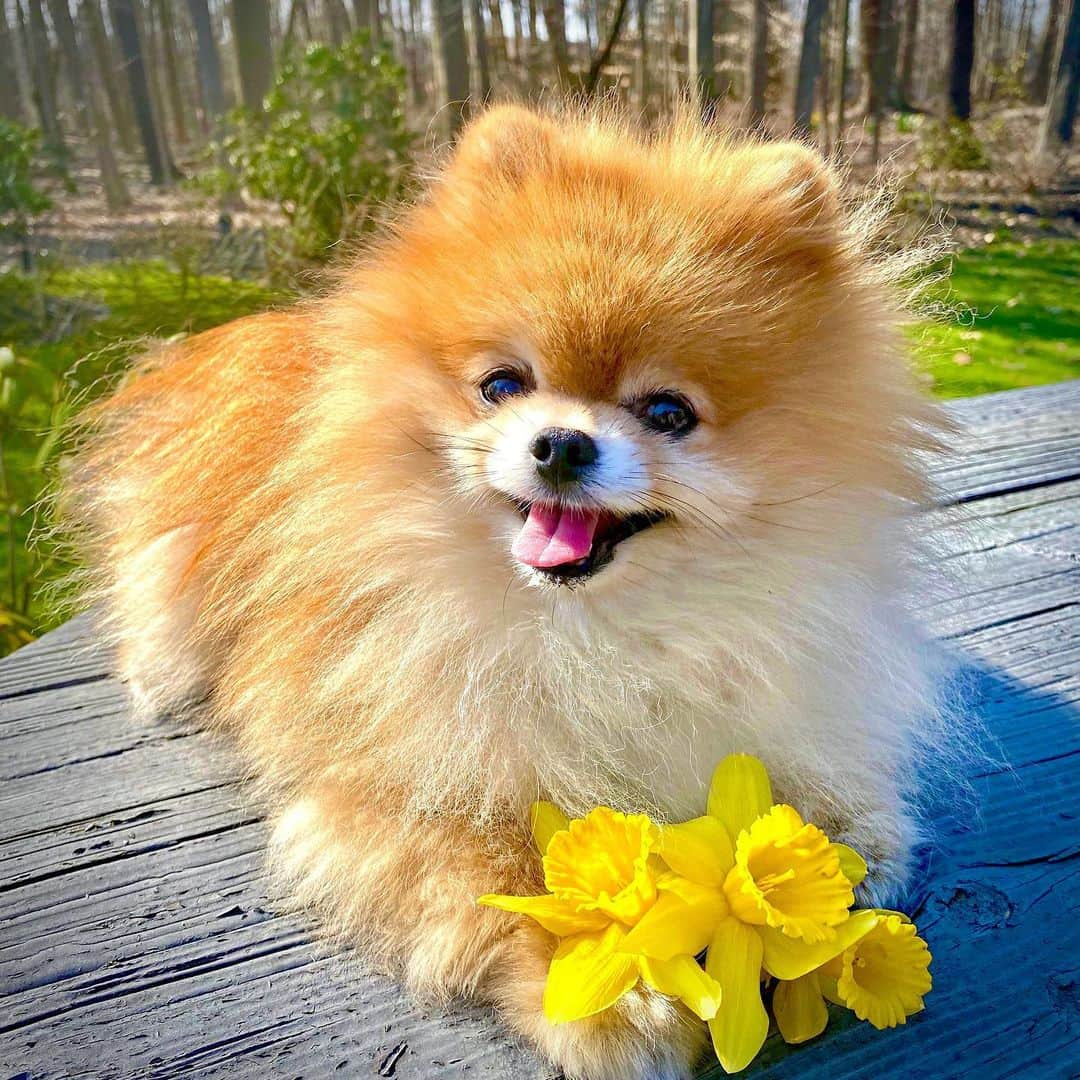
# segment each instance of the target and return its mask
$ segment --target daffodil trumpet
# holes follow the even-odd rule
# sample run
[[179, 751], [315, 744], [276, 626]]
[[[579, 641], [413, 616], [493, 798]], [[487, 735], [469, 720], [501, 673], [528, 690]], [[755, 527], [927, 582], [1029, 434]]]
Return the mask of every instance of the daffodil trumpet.
[[[929, 950], [909, 920], [895, 912], [852, 910], [855, 888], [867, 874], [867, 864], [853, 848], [832, 841], [790, 806], [773, 802], [770, 780], [761, 761], [746, 755], [731, 755], [719, 763], [711, 782], [705, 815], [682, 823], [658, 825], [644, 815], [627, 815], [603, 806], [572, 822], [550, 802], [533, 805], [532, 833], [543, 858], [546, 894], [530, 897], [487, 895], [479, 903], [528, 916], [560, 939], [550, 965], [544, 996], [544, 1014], [557, 1025], [607, 1010], [641, 982], [678, 1000], [708, 1024], [717, 1057], [726, 1073], [740, 1072], [756, 1057], [769, 1031], [769, 1017], [762, 995], [762, 980], [774, 980], [773, 1009], [781, 1037], [794, 1044], [820, 1035], [828, 1021], [827, 1000], [842, 1005], [878, 1028], [896, 1026], [921, 1009], [931, 987]], [[695, 959], [707, 949], [704, 969]]]
[[[684, 938], [661, 957], [636, 950], [628, 941], [633, 929], [648, 913], [682, 892], [683, 880], [666, 869], [656, 854], [661, 832], [646, 815], [628, 815], [600, 806], [579, 820], [569, 821], [552, 804], [540, 803], [533, 807], [533, 836], [543, 855], [546, 894], [529, 897], [488, 895], [478, 898], [481, 904], [527, 915], [561, 940], [550, 963], [543, 1001], [544, 1013], [553, 1025], [581, 1019], [609, 1008], [643, 981], [660, 993], [676, 997], [704, 1021], [714, 1017], [719, 1006], [719, 987], [693, 957], [707, 945], [707, 937]], [[694, 896], [678, 902], [693, 911]]]

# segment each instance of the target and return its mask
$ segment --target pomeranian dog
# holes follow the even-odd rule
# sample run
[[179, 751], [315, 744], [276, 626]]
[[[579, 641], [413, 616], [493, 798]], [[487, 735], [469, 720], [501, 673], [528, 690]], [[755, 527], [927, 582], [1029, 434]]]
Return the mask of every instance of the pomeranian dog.
[[98, 409], [69, 479], [69, 504], [96, 575], [122, 672], [145, 713], [198, 703], [240, 742], [274, 817], [273, 862], [299, 902], [423, 996], [465, 994], [496, 1005], [507, 1023], [574, 1079], [625, 1080], [688, 1075], [703, 1046], [703, 1028], [670, 1000], [641, 987], [599, 1017], [552, 1027], [540, 999], [555, 940], [530, 920], [475, 905], [480, 894], [542, 892], [540, 861], [528, 839], [528, 806], [543, 797], [577, 816], [600, 804], [670, 820], [701, 814], [711, 769], [728, 752], [750, 752], [766, 762], [778, 797], [868, 856], [875, 899], [904, 886], [916, 824], [908, 803], [915, 749], [934, 723], [936, 673], [901, 601], [910, 566], [908, 518], [926, 494], [917, 462], [937, 423], [905, 365], [895, 267], [874, 251], [867, 216], [847, 208], [831, 170], [807, 147], [720, 135], [687, 116], [648, 136], [602, 111], [546, 115], [507, 105], [477, 118], [429, 189], [315, 301], [227, 325], [159, 351]]

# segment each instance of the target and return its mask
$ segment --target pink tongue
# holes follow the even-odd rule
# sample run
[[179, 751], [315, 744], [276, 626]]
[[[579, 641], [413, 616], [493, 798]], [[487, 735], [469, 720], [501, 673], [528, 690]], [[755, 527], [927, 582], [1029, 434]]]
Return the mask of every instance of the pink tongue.
[[598, 511], [546, 506], [536, 503], [530, 509], [528, 517], [512, 548], [512, 553], [521, 563], [538, 568], [552, 567], [587, 557], [590, 552], [599, 517]]

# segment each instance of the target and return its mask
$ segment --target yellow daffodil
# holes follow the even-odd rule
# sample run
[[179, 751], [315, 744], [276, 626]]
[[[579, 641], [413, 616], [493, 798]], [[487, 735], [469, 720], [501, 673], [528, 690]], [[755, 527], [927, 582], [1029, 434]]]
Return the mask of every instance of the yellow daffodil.
[[[696, 908], [712, 902], [691, 884], [665, 868], [656, 855], [660, 837], [659, 828], [645, 815], [626, 815], [602, 806], [580, 819], [569, 822], [557, 807], [539, 802], [532, 810], [533, 835], [542, 853], [547, 895], [529, 897], [486, 895], [478, 903], [529, 916], [561, 939], [551, 963], [544, 993], [544, 1013], [553, 1024], [589, 1017], [613, 1005], [642, 980], [661, 993], [681, 999], [700, 1018], [710, 1020], [719, 1008], [719, 987], [693, 957], [705, 947], [715, 918], [712, 911], [703, 916]], [[675, 910], [699, 927], [697, 934], [687, 933], [685, 919], [658, 952], [647, 955], [628, 942], [635, 926], [657, 908], [670, 914]]]
[[[810, 972], [868, 931], [866, 919], [853, 923], [849, 910], [854, 900], [853, 888], [866, 872], [866, 865], [852, 849], [831, 842], [818, 827], [804, 822], [791, 806], [773, 804], [770, 781], [762, 762], [747, 755], [731, 755], [718, 765], [711, 783], [706, 816], [688, 822], [662, 827], [659, 853], [669, 867], [699, 891], [693, 911], [703, 919], [714, 918], [705, 968], [721, 987], [721, 1006], [709, 1024], [717, 1056], [726, 1072], [739, 1072], [753, 1060], [767, 1035], [768, 1020], [760, 989], [761, 972], [791, 980]], [[668, 915], [658, 902], [629, 933], [624, 945], [651, 956], [662, 953], [676, 912]]]
[[779, 982], [774, 999], [774, 1011], [781, 1034], [790, 1043], [802, 1042], [821, 1033], [826, 1021], [825, 999], [848, 1008], [880, 1030], [906, 1023], [907, 1018], [922, 1010], [924, 996], [933, 988], [929, 967], [932, 958], [925, 941], [916, 935], [916, 927], [901, 914], [890, 912], [872, 912], [868, 930], [857, 940], [819, 968], [791, 982]]

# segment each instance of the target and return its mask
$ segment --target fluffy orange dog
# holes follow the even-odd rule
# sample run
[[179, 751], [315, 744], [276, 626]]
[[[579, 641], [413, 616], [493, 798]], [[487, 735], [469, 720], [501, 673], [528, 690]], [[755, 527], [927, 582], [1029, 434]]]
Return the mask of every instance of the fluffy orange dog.
[[933, 675], [895, 597], [906, 574], [905, 516], [924, 491], [911, 459], [933, 420], [905, 371], [889, 269], [869, 253], [866, 223], [845, 210], [830, 172], [805, 147], [724, 139], [684, 120], [647, 140], [608, 116], [547, 117], [502, 107], [476, 121], [427, 195], [320, 300], [224, 326], [152, 357], [95, 416], [95, 430], [76, 464], [71, 499], [99, 575], [124, 674], [144, 710], [173, 709], [198, 699], [241, 743], [276, 815], [275, 860], [301, 901], [423, 994], [469, 994], [489, 1002], [573, 1078], [622, 1080], [685, 1076], [701, 1049], [701, 1031], [668, 1000], [642, 989], [599, 1018], [553, 1027], [542, 1018], [540, 993], [554, 942], [532, 922], [473, 905], [479, 894], [542, 891], [523, 820], [538, 795], [578, 813], [601, 803], [670, 818], [700, 814], [711, 768], [732, 750], [760, 755], [785, 801], [870, 855], [877, 892], [903, 882], [914, 825], [904, 803], [914, 747], [934, 713]]

